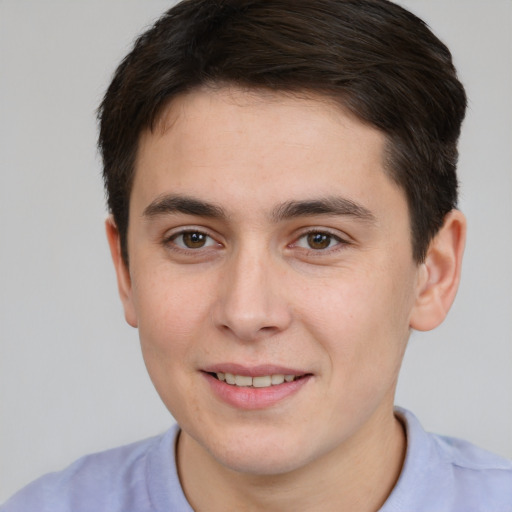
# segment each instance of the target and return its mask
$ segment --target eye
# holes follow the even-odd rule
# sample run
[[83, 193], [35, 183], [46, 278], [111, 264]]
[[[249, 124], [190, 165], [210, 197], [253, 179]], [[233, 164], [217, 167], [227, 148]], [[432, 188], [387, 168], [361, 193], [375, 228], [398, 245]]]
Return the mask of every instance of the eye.
[[305, 234], [300, 237], [294, 245], [303, 248], [318, 251], [325, 250], [333, 247], [344, 242], [340, 238], [330, 233], [326, 232], [317, 231], [313, 231]]
[[175, 234], [169, 240], [173, 242], [177, 247], [184, 249], [199, 249], [211, 246], [217, 245], [216, 241], [206, 234], [199, 231], [186, 231]]

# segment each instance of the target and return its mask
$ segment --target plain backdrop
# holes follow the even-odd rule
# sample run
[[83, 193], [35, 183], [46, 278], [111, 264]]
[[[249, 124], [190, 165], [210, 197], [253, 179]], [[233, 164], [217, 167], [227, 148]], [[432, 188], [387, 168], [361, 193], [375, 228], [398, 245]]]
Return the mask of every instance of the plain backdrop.
[[[89, 0], [83, 3], [66, 0], [0, 0], [0, 431], [0, 501], [42, 473], [63, 468], [80, 455], [129, 442], [161, 432], [173, 422], [149, 381], [140, 354], [137, 333], [124, 322], [103, 230], [105, 208], [96, 143], [95, 110], [115, 68], [139, 32], [173, 3], [160, 0]], [[461, 208], [470, 221], [462, 285], [449, 319], [432, 333], [413, 333], [400, 380], [397, 403], [413, 410], [428, 430], [464, 438], [512, 458], [512, 181], [512, 6], [511, 0], [402, 0], [403, 4], [425, 19], [450, 48], [469, 96], [469, 109], [460, 145]]]

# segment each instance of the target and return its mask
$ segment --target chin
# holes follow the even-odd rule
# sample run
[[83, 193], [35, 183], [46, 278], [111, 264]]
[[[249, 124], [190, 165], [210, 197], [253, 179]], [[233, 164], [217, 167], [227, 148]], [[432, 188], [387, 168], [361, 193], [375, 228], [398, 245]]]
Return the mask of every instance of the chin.
[[216, 461], [232, 471], [239, 473], [258, 476], [270, 476], [286, 474], [298, 469], [305, 465], [305, 461], [295, 458], [292, 453], [280, 454], [277, 457], [275, 453], [271, 456], [267, 453], [262, 453], [260, 450], [253, 453], [226, 453], [220, 454]]
[[312, 448], [310, 442], [303, 442], [295, 436], [280, 432], [275, 435], [263, 435], [257, 432], [240, 435], [232, 434], [222, 441], [217, 442], [213, 447], [210, 439], [205, 447], [210, 454], [218, 463], [231, 470], [240, 473], [258, 475], [276, 475], [288, 473], [298, 469], [307, 464], [309, 460], [313, 459], [314, 455], [305, 451]]

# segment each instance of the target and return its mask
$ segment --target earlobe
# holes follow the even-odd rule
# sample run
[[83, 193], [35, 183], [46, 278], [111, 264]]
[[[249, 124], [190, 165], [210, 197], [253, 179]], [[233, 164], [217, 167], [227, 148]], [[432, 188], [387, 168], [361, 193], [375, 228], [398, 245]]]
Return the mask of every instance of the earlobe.
[[411, 313], [410, 324], [411, 328], [422, 331], [427, 331], [435, 328], [444, 320], [455, 298], [459, 284], [466, 233], [466, 221], [464, 215], [458, 210], [453, 210], [446, 215], [442, 228], [430, 243], [425, 260], [420, 266], [418, 277], [417, 292], [415, 304]]
[[120, 238], [119, 232], [112, 216], [109, 216], [105, 222], [106, 233], [109, 246], [116, 273], [119, 294], [122, 302], [127, 323], [133, 327], [137, 327], [137, 317], [133, 303], [132, 284], [129, 269], [122, 256]]

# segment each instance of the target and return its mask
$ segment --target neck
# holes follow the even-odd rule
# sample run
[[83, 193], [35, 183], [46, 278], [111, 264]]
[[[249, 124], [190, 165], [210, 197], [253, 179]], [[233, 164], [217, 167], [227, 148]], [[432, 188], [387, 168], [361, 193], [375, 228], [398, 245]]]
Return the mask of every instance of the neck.
[[383, 505], [397, 481], [404, 460], [406, 441], [403, 427], [390, 411], [389, 416], [372, 418], [355, 436], [330, 452], [305, 466], [284, 474], [272, 475], [256, 475], [236, 472], [220, 464], [200, 445], [183, 431], [180, 436], [177, 451], [179, 474], [185, 495], [196, 512], [213, 512], [229, 510], [284, 512], [300, 510], [304, 512], [315, 512], [319, 510], [350, 510], [356, 512], [375, 512]]

